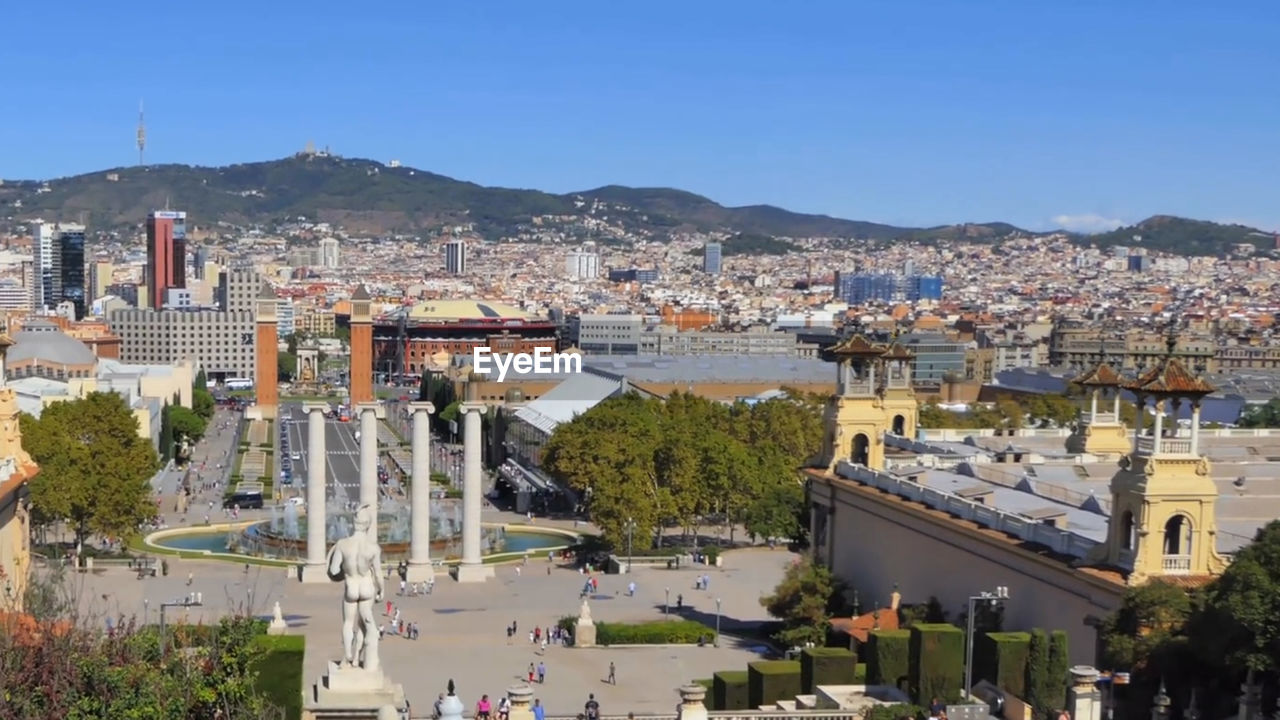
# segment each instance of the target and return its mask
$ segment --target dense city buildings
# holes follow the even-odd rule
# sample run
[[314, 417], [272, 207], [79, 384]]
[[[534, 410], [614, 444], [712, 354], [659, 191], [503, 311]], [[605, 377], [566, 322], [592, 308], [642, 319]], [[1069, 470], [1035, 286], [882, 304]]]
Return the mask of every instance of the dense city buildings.
[[186, 212], [164, 210], [151, 212], [146, 218], [146, 241], [147, 263], [143, 281], [148, 291], [149, 307], [158, 309], [164, 306], [169, 288], [186, 288]]

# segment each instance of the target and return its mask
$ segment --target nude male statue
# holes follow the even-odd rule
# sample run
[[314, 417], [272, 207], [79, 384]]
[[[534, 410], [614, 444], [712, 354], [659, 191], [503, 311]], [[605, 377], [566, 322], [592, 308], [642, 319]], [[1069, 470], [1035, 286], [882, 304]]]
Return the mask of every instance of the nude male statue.
[[372, 508], [366, 505], [359, 508], [355, 516], [354, 529], [349, 537], [338, 540], [328, 553], [328, 571], [331, 578], [344, 581], [343, 612], [344, 667], [358, 666], [374, 671], [379, 670], [378, 645], [379, 635], [374, 618], [374, 603], [381, 599], [383, 591], [381, 572], [381, 552], [376, 540], [376, 519]]

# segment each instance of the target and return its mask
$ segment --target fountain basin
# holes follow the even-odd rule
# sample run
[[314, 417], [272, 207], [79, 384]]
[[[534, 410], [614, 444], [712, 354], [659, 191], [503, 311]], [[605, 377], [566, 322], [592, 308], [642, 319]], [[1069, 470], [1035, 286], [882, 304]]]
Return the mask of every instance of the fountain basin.
[[[213, 559], [240, 561], [249, 558], [263, 558], [288, 563], [298, 562], [306, 557], [306, 540], [283, 539], [276, 552], [271, 552], [268, 545], [259, 546], [264, 552], [257, 554], [231, 549], [229, 539], [241, 536], [264, 524], [260, 522], [216, 525], [205, 527], [160, 530], [145, 537], [144, 545], [161, 550], [202, 553]], [[526, 553], [543, 553], [567, 547], [577, 542], [580, 535], [571, 532], [552, 528], [538, 528], [522, 525], [482, 524], [482, 534], [490, 540], [485, 556], [510, 555], [517, 557]], [[455, 538], [445, 538], [431, 542], [431, 558], [436, 562], [456, 560], [460, 555], [460, 542]], [[381, 542], [384, 562], [397, 562], [408, 557], [409, 547], [408, 542]]]

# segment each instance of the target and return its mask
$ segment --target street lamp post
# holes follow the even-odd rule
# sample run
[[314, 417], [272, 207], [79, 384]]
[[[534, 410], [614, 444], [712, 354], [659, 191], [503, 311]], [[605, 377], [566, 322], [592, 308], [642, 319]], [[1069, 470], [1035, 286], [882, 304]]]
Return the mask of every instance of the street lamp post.
[[670, 592], [670, 588], [666, 586], [665, 591], [665, 596], [666, 598], [664, 604], [664, 619], [669, 616]]
[[626, 573], [630, 574], [632, 571], [633, 545], [633, 534], [635, 527], [635, 523], [633, 519], [628, 516], [627, 523], [627, 564]]
[[722, 601], [721, 598], [716, 598], [716, 618], [715, 633], [714, 646], [718, 648], [720, 645], [720, 631], [721, 609], [721, 605]]
[[144, 625], [149, 624], [149, 598], [144, 598], [143, 602], [144, 606]]
[[202, 598], [202, 593], [194, 592], [181, 599], [176, 601], [160, 603], [160, 648], [161, 658], [163, 659], [166, 653], [165, 622], [165, 609], [172, 607], [179, 607], [183, 608], [200, 607], [203, 605]]
[[994, 608], [1001, 602], [1009, 598], [1007, 586], [997, 586], [993, 592], [983, 591], [979, 594], [968, 598], [967, 615], [966, 656], [964, 689], [965, 697], [971, 700], [973, 654], [974, 650], [975, 614], [977, 603], [984, 602]]

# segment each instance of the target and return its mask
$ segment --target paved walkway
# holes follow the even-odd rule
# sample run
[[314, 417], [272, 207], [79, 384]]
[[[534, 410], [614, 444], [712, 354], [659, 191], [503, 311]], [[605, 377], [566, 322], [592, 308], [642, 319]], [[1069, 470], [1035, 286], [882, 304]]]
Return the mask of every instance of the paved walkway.
[[[497, 568], [498, 578], [481, 585], [460, 585], [441, 575], [431, 596], [397, 597], [398, 582], [389, 585], [390, 599], [402, 608], [402, 618], [420, 623], [422, 635], [416, 642], [388, 635], [381, 644], [384, 667], [395, 681], [403, 684], [416, 716], [429, 714], [432, 701], [452, 677], [465, 704], [472, 707], [482, 692], [494, 698], [523, 677], [529, 663], [546, 662], [548, 682], [534, 688], [551, 715], [579, 712], [587, 694], [594, 691], [606, 714], [669, 712], [675, 707], [677, 686], [724, 669], [743, 669], [764, 650], [727, 637], [720, 648], [690, 646], [600, 649], [549, 648], [544, 655], [528, 641], [527, 632], [536, 625], [551, 626], [563, 615], [577, 615], [582, 577], [577, 571], [548, 565], [544, 559], [530, 561], [518, 574], [514, 565]], [[246, 612], [268, 617], [277, 600], [294, 630], [307, 636], [305, 675], [308, 687], [340, 653], [339, 585], [302, 585], [280, 569], [249, 567], [216, 562], [171, 559], [170, 576], [142, 580], [122, 569], [77, 576], [73, 582], [86, 612], [100, 619], [105, 614], [143, 617], [158, 622], [159, 604], [195, 591], [203, 594], [204, 608], [185, 610], [189, 622], [210, 622], [226, 612]], [[716, 598], [721, 598], [724, 627], [768, 619], [757, 598], [774, 586], [792, 555], [781, 550], [750, 549], [725, 553], [724, 567], [705, 570], [711, 578], [709, 591], [693, 590], [697, 570], [638, 569], [634, 576], [599, 576], [599, 592], [591, 598], [593, 618], [609, 622], [660, 619], [667, 597], [674, 615], [677, 596], [683, 595], [684, 615], [715, 626]], [[618, 685], [605, 684], [609, 662], [616, 664]], [[514, 620], [519, 625], [518, 637], [509, 640], [504, 630]], [[626, 596], [628, 579], [637, 581], [637, 597]], [[168, 610], [166, 620], [172, 623], [184, 611]]]

